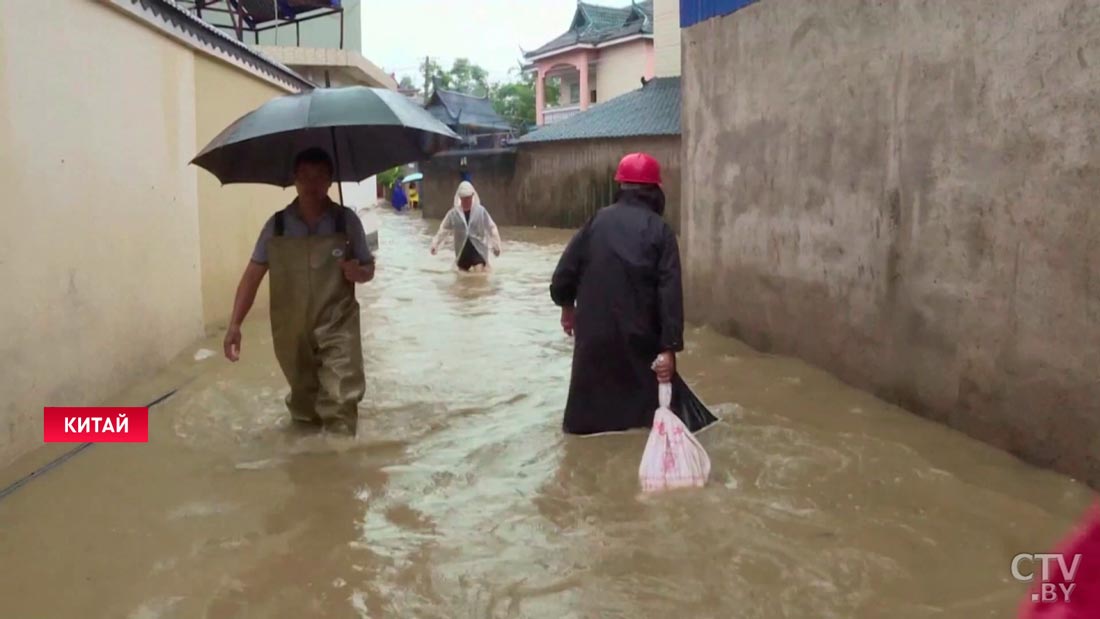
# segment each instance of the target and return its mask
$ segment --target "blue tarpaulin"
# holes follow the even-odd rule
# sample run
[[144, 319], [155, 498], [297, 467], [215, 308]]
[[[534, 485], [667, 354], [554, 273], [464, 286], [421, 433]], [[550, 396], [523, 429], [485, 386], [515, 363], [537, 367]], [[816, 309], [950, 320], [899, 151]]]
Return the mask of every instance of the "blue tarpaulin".
[[231, 3], [244, 9], [246, 22], [250, 28], [273, 21], [275, 17], [275, 6], [277, 3], [280, 20], [292, 20], [303, 14], [326, 9], [334, 10], [341, 8], [342, 0], [230, 0]]
[[760, 0], [680, 0], [680, 20], [682, 28], [686, 28], [706, 20], [732, 13]]

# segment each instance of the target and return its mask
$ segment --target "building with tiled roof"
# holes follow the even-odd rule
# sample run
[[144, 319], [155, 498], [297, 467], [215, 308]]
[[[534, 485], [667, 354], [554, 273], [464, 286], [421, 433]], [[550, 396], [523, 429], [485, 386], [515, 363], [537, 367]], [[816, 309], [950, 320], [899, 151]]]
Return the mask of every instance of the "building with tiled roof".
[[576, 140], [609, 139], [654, 136], [680, 136], [680, 117], [681, 93], [679, 77], [653, 79], [638, 89], [557, 123], [544, 126], [518, 140], [518, 144], [527, 144]]
[[509, 135], [512, 130], [512, 125], [495, 111], [490, 100], [486, 98], [439, 88], [438, 82], [433, 82], [433, 93], [425, 108], [435, 117], [465, 139], [468, 146], [495, 145]]
[[577, 6], [576, 13], [568, 31], [551, 41], [536, 49], [525, 54], [529, 60], [557, 51], [578, 45], [596, 46], [611, 43], [623, 38], [641, 35], [653, 35], [653, 5], [652, 0], [621, 8], [615, 8], [581, 2]]
[[[588, 109], [592, 105], [609, 100], [638, 88], [643, 80], [655, 76], [654, 5], [653, 0], [635, 1], [628, 5], [615, 7], [579, 2], [569, 27], [563, 34], [533, 50], [524, 54], [528, 69], [537, 73], [536, 86], [536, 112], [538, 125], [551, 124]], [[559, 80], [561, 97], [558, 101], [545, 101], [545, 84], [548, 79]]]
[[515, 221], [525, 225], [579, 226], [598, 209], [611, 203], [618, 187], [613, 177], [619, 161], [626, 153], [643, 151], [657, 158], [662, 167], [663, 186], [666, 197], [666, 219], [675, 230], [679, 229], [681, 174], [681, 85], [679, 76], [652, 79], [641, 87], [556, 123], [545, 125], [517, 140], [516, 176], [511, 190], [524, 211]]

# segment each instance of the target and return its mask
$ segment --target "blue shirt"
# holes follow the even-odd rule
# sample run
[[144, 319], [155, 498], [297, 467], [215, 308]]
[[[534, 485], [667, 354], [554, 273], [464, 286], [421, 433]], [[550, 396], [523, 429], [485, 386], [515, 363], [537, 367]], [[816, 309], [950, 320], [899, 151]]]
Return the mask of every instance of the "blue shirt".
[[[369, 248], [363, 224], [359, 217], [352, 209], [331, 203], [329, 208], [325, 210], [317, 224], [315, 229], [311, 230], [300, 216], [295, 202], [282, 209], [284, 225], [283, 236], [290, 238], [331, 235], [336, 233], [337, 216], [344, 216], [345, 230], [351, 249], [351, 258], [363, 263], [371, 262], [373, 258]], [[251, 257], [251, 261], [264, 265], [268, 264], [267, 241], [274, 237], [274, 229], [275, 215], [272, 215], [263, 226]]]

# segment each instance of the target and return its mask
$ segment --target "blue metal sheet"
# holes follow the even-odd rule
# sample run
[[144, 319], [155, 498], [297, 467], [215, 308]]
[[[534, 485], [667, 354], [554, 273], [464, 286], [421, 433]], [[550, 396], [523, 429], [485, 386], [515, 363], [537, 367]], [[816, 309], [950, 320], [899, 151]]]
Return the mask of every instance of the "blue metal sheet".
[[250, 28], [268, 24], [276, 19], [275, 9], [277, 3], [280, 20], [293, 20], [305, 14], [323, 10], [336, 10], [342, 8], [342, 0], [228, 0], [229, 4], [236, 8], [243, 8], [247, 14], [243, 17]]
[[760, 0], [680, 0], [680, 20], [682, 29], [712, 18], [730, 14]]

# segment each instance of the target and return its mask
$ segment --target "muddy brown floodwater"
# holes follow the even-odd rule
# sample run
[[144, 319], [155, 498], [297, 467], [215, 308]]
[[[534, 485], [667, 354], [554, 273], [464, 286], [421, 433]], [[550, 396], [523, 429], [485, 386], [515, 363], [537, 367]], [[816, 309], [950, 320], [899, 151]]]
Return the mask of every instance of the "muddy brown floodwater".
[[1088, 503], [1087, 489], [854, 390], [798, 361], [761, 354], [708, 330], [691, 330], [680, 370], [724, 422], [700, 435], [713, 460], [712, 481], [706, 489], [640, 498], [636, 473], [646, 434], [571, 439], [559, 431], [570, 366], [571, 341], [560, 332], [547, 282], [568, 232], [504, 229], [504, 254], [488, 277], [453, 273], [446, 255], [427, 255], [432, 226], [418, 218], [384, 214], [377, 282], [360, 289], [368, 385], [358, 439], [329, 438], [290, 431], [281, 400], [286, 389], [273, 357], [266, 318], [259, 312], [247, 321], [241, 364], [194, 356], [201, 349], [219, 350], [218, 336], [196, 344], [167, 369], [113, 402], [127, 405], [182, 383], [178, 393], [153, 409], [149, 444], [94, 446], [0, 501], [0, 617], [10, 619], [126, 618], [623, 618], [674, 617], [834, 619], [1009, 618], [1025, 590], [1010, 577], [1013, 554], [1048, 550]]

